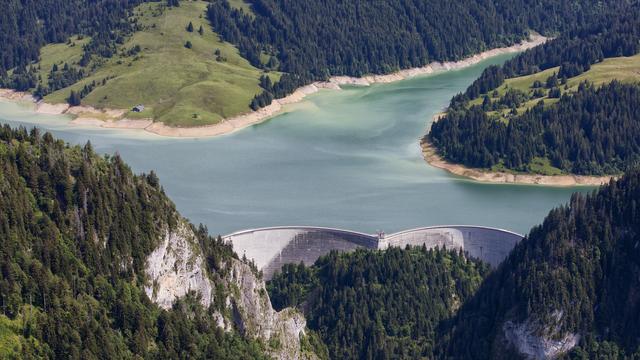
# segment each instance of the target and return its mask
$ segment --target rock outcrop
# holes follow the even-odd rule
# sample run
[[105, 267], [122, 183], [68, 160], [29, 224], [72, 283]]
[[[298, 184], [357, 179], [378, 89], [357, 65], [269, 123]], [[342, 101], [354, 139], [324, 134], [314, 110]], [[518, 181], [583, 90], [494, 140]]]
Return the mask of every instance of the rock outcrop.
[[296, 359], [309, 358], [300, 352], [300, 337], [305, 335], [306, 320], [303, 315], [291, 307], [278, 312], [273, 309], [263, 281], [257, 278], [252, 269], [245, 264], [238, 260], [232, 260], [229, 280], [233, 290], [236, 294], [231, 300], [233, 315], [236, 327], [247, 337], [260, 339], [273, 347], [274, 355], [281, 359]]
[[184, 296], [190, 291], [196, 291], [201, 297], [202, 306], [207, 306], [213, 301], [212, 294], [212, 285], [205, 272], [204, 259], [191, 245], [195, 237], [186, 224], [180, 224], [176, 230], [167, 232], [163, 241], [148, 257], [146, 272], [150, 282], [145, 288], [146, 294], [151, 300], [164, 309], [170, 309], [174, 301]]
[[175, 301], [191, 292], [198, 295], [203, 306], [213, 305], [216, 286], [222, 285], [225, 289], [225, 309], [214, 313], [219, 326], [226, 331], [237, 330], [245, 337], [261, 341], [271, 356], [280, 359], [315, 359], [316, 355], [301, 348], [301, 337], [305, 336], [306, 321], [301, 313], [291, 307], [278, 312], [273, 309], [264, 283], [249, 265], [237, 259], [229, 259], [225, 265], [225, 271], [221, 274], [207, 274], [204, 257], [191, 228], [184, 220], [176, 229], [167, 232], [163, 240], [147, 259], [146, 273], [148, 280], [145, 290], [150, 299], [159, 306], [166, 309], [171, 308]]
[[543, 324], [539, 321], [529, 319], [520, 323], [515, 323], [511, 321], [506, 321], [503, 326], [503, 331], [505, 339], [509, 345], [513, 346], [517, 351], [528, 359], [554, 359], [567, 352], [577, 345], [581, 336], [571, 333], [561, 333], [560, 326], [563, 315], [562, 311], [554, 311], [549, 318], [554, 324]]

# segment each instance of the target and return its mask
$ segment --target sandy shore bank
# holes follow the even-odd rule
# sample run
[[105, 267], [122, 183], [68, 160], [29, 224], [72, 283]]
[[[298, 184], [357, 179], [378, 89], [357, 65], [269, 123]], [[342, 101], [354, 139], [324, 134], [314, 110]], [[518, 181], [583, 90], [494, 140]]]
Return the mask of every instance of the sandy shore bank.
[[[117, 109], [98, 109], [88, 106], [77, 106], [71, 107], [66, 104], [49, 104], [42, 101], [36, 102], [36, 112], [46, 114], [68, 114], [74, 116], [71, 125], [94, 126], [106, 128], [131, 129], [141, 129], [157, 135], [172, 137], [206, 137], [226, 134], [264, 121], [281, 113], [284, 105], [290, 104], [302, 101], [306, 96], [317, 92], [321, 89], [328, 89], [339, 90], [341, 85], [347, 85], [368, 86], [375, 83], [388, 83], [402, 80], [421, 75], [450, 70], [459, 69], [476, 64], [481, 61], [497, 55], [522, 51], [537, 46], [546, 42], [548, 38], [538, 35], [532, 35], [529, 40], [512, 46], [494, 49], [483, 52], [457, 62], [433, 62], [423, 67], [403, 70], [388, 75], [370, 75], [359, 78], [343, 76], [332, 77], [326, 82], [318, 82], [299, 88], [293, 93], [283, 98], [274, 100], [271, 105], [260, 109], [223, 120], [217, 124], [195, 127], [172, 127], [159, 122], [155, 122], [151, 119], [129, 119], [125, 117], [127, 110]], [[0, 89], [0, 98], [15, 100], [33, 99], [28, 93], [16, 92], [12, 90]]]
[[[501, 172], [492, 172], [480, 169], [469, 168], [463, 165], [449, 162], [438, 155], [437, 150], [427, 141], [423, 140], [421, 144], [423, 156], [426, 162], [433, 166], [447, 171], [453, 174], [481, 182], [503, 184], [527, 184], [551, 186], [565, 187], [570, 186], [597, 186], [605, 184], [615, 177], [611, 176], [603, 176], [563, 175], [558, 175], [516, 174]], [[434, 116], [433, 121], [438, 121], [445, 113], [439, 113]]]

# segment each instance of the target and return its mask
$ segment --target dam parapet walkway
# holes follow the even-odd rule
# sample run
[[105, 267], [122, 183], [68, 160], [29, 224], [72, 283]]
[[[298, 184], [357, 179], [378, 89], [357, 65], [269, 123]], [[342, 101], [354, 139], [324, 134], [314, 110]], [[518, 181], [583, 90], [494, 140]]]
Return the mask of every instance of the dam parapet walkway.
[[463, 225], [447, 225], [418, 228], [387, 235], [381, 234], [371, 234], [334, 228], [307, 226], [288, 226], [261, 228], [240, 231], [224, 236], [224, 240], [231, 243], [234, 249], [240, 256], [244, 255], [255, 262], [258, 269], [263, 271], [265, 279], [270, 279], [276, 271], [280, 270], [284, 264], [304, 262], [307, 266], [313, 264], [317, 259], [333, 250], [342, 251], [352, 251], [359, 248], [378, 249], [382, 250], [391, 247], [420, 246], [424, 245], [428, 248], [443, 247], [450, 249], [461, 249], [471, 257], [480, 259], [495, 267], [502, 261], [524, 236], [507, 230], [488, 227]]

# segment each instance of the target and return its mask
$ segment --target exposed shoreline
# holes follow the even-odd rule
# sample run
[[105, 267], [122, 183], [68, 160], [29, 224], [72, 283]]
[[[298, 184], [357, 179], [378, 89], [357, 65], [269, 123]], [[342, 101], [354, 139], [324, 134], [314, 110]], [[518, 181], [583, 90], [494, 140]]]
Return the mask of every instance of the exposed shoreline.
[[382, 75], [370, 75], [359, 78], [344, 76], [331, 77], [328, 82], [316, 82], [297, 89], [291, 94], [283, 98], [273, 100], [272, 104], [260, 109], [223, 120], [216, 124], [193, 127], [172, 127], [160, 122], [155, 122], [151, 119], [129, 119], [124, 116], [129, 110], [115, 109], [99, 109], [83, 105], [71, 107], [67, 104], [49, 104], [42, 101], [36, 101], [30, 94], [7, 89], [0, 89], [0, 98], [12, 100], [29, 100], [35, 102], [36, 106], [35, 111], [39, 113], [56, 115], [67, 114], [76, 117], [69, 123], [73, 125], [92, 126], [106, 128], [129, 129], [143, 130], [152, 134], [169, 137], [182, 137], [193, 138], [208, 137], [227, 134], [246, 127], [260, 123], [280, 114], [284, 105], [292, 104], [302, 101], [306, 96], [317, 92], [321, 89], [339, 90], [341, 85], [347, 85], [368, 86], [375, 83], [389, 83], [406, 79], [417, 76], [443, 71], [459, 69], [476, 64], [481, 61], [497, 55], [518, 52], [535, 47], [547, 41], [546, 37], [534, 33], [529, 40], [507, 47], [491, 49], [456, 62], [433, 62], [423, 67], [401, 70], [392, 74]]
[[[450, 162], [441, 157], [431, 143], [423, 139], [420, 144], [425, 161], [432, 166], [448, 171], [450, 173], [480, 182], [499, 184], [522, 184], [552, 186], [560, 187], [581, 186], [599, 186], [607, 183], [611, 180], [617, 178], [614, 176], [596, 176], [574, 175], [550, 175], [528, 174], [516, 174], [504, 172], [493, 172], [482, 169], [469, 168], [463, 165]], [[439, 120], [445, 113], [437, 113], [433, 118], [434, 122]]]

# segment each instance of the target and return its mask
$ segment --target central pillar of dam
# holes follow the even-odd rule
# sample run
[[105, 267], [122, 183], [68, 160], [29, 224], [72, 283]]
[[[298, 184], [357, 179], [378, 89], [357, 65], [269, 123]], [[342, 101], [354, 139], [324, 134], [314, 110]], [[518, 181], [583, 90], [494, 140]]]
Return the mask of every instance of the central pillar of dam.
[[468, 256], [482, 260], [496, 268], [524, 236], [506, 230], [476, 226], [457, 226], [439, 226], [419, 228], [403, 231], [385, 236], [381, 233], [375, 235], [339, 229], [319, 227], [298, 227], [294, 226], [265, 228], [241, 231], [224, 236], [223, 239], [231, 243], [238, 254], [254, 261], [256, 265], [264, 274], [264, 278], [268, 280], [287, 263], [302, 263], [312, 265], [317, 259], [333, 250], [340, 251], [352, 251], [359, 248], [376, 249], [382, 250], [391, 246], [400, 247], [424, 245], [428, 248], [443, 247], [449, 249], [462, 249]]

